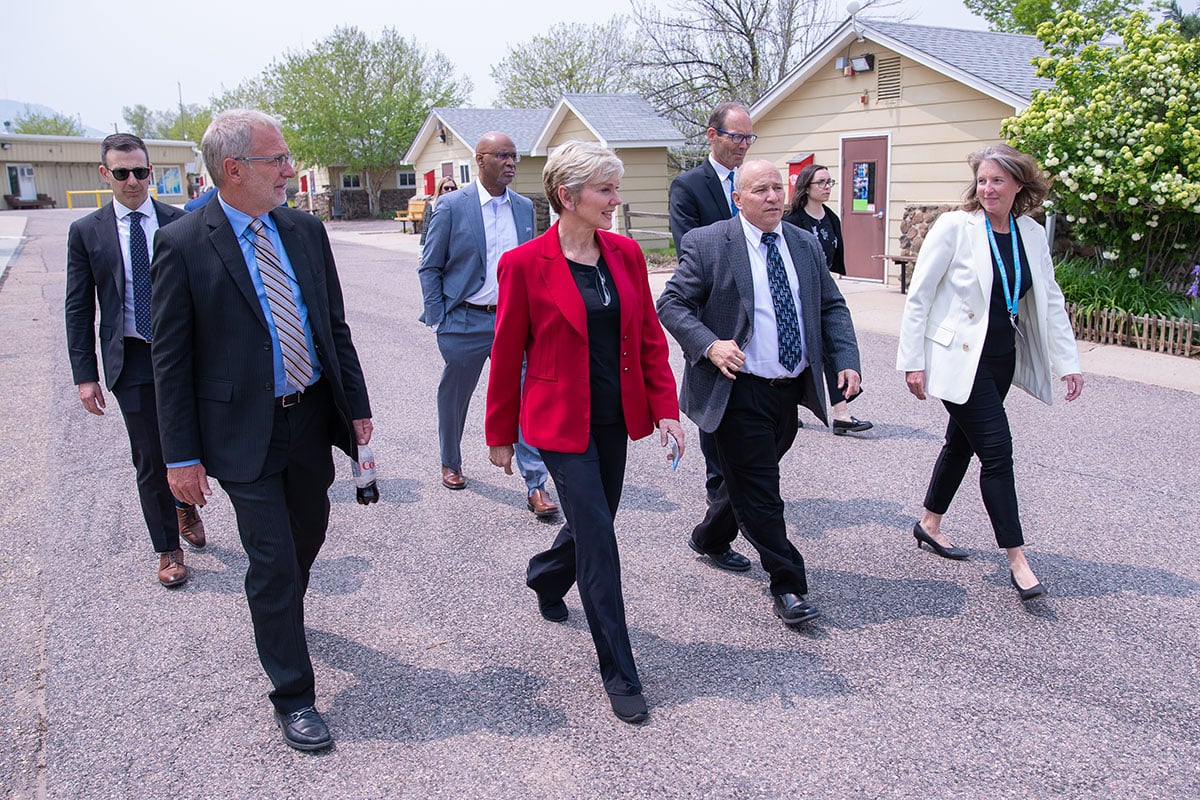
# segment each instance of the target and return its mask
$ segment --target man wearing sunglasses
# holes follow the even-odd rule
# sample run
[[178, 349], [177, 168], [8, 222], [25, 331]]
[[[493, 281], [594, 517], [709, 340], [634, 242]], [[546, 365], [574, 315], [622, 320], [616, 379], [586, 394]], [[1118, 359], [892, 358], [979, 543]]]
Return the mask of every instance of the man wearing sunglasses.
[[91, 414], [103, 415], [107, 405], [97, 369], [95, 315], [97, 300], [100, 311], [99, 335], [105, 383], [117, 400], [128, 431], [142, 510], [158, 560], [157, 580], [166, 587], [180, 586], [189, 577], [180, 546], [180, 534], [195, 548], [205, 547], [205, 531], [195, 507], [175, 500], [170, 491], [160, 441], [151, 355], [150, 263], [155, 232], [185, 213], [151, 198], [148, 191], [152, 170], [145, 142], [132, 134], [120, 133], [107, 136], [101, 144], [100, 176], [112, 189], [113, 201], [69, 226], [65, 312], [67, 344], [74, 379], [83, 408]]

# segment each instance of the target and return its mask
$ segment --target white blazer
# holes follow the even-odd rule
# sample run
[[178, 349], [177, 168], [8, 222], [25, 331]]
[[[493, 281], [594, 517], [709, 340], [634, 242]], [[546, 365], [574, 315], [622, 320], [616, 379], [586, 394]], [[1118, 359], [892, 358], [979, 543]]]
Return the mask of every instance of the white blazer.
[[[983, 211], [968, 212], [959, 210], [943, 213], [935, 222], [922, 245], [907, 296], [901, 326], [896, 368], [905, 372], [925, 370], [927, 394], [952, 403], [964, 403], [970, 395], [986, 335], [994, 271]], [[1044, 230], [1033, 220], [1023, 215], [1017, 222], [1028, 259], [1032, 285], [1017, 307], [1023, 339], [1018, 336], [1013, 384], [1049, 405], [1052, 401], [1051, 366], [1060, 377], [1081, 372], [1075, 338], [1066, 313], [1064, 297], [1055, 280], [1052, 260]]]

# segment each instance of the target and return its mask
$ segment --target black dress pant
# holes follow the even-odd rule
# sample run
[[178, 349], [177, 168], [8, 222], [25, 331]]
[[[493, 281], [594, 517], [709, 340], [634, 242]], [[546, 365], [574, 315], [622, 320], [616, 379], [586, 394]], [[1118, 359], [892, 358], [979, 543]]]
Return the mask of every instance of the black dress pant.
[[946, 512], [965, 475], [972, 455], [977, 454], [981, 461], [980, 486], [984, 505], [990, 519], [998, 545], [1002, 548], [1021, 547], [1024, 542], [1018, 511], [1012, 455], [1012, 437], [1003, 402], [1011, 385], [1015, 364], [1015, 350], [1003, 356], [982, 356], [971, 392], [964, 404], [943, 402], [950, 415], [943, 447], [936, 462], [924, 502], [925, 509], [937, 514]]
[[261, 476], [249, 483], [220, 481], [231, 502], [237, 518], [240, 537], [249, 562], [245, 584], [259, 658], [275, 689], [269, 695], [277, 710], [286, 715], [315, 702], [314, 676], [305, 634], [303, 602], [311, 568], [325, 539], [330, 507], [328, 492], [334, 476], [329, 429], [334, 409], [328, 383], [322, 379], [308, 389], [297, 406], [276, 409], [268, 453]]
[[150, 345], [138, 338], [125, 338], [124, 363], [121, 374], [112, 391], [118, 402], [128, 433], [142, 512], [156, 553], [171, 552], [180, 548], [176, 502], [169, 488], [160, 439]]
[[808, 590], [803, 558], [787, 538], [783, 502], [781, 498], [779, 463], [794, 442], [798, 427], [798, 412], [802, 381], [809, 379], [807, 370], [800, 376], [787, 382], [769, 381], [746, 374], [739, 375], [733, 384], [724, 416], [714, 435], [724, 481], [707, 510], [705, 518], [694, 530], [692, 536], [703, 551], [715, 554], [723, 553], [736, 536], [739, 529], [760, 555], [763, 567], [770, 575], [771, 594], [795, 593], [804, 595]]
[[600, 671], [606, 692], [613, 695], [640, 694], [642, 690], [632, 652], [625, 617], [617, 542], [613, 523], [622, 492], [628, 442], [627, 432], [622, 423], [593, 426], [586, 451], [578, 454], [539, 450], [554, 481], [566, 521], [549, 549], [530, 558], [526, 584], [541, 597], [559, 600], [576, 582], [597, 653]]

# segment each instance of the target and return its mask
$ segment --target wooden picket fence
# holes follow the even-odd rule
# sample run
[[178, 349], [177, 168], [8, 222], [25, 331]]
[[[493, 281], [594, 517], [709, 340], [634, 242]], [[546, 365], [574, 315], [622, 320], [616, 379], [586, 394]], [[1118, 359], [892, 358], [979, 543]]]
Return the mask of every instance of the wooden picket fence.
[[1188, 357], [1200, 354], [1200, 328], [1191, 320], [1148, 315], [1136, 316], [1125, 312], [1108, 309], [1080, 311], [1074, 304], [1067, 304], [1067, 311], [1077, 338], [1084, 341], [1135, 347], [1144, 350]]

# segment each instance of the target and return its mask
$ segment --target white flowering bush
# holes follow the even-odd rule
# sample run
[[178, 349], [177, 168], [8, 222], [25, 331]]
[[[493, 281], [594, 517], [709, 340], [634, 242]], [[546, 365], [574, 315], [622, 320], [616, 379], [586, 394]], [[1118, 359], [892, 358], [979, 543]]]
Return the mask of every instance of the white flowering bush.
[[1002, 133], [1012, 145], [1037, 157], [1055, 181], [1051, 197], [1053, 210], [1071, 220], [1079, 242], [1095, 246], [1098, 269], [1136, 270], [1145, 278], [1177, 278], [1200, 259], [1200, 40], [1184, 41], [1173, 22], [1150, 27], [1148, 14], [1139, 11], [1112, 24], [1119, 42], [1100, 44], [1105, 26], [1071, 11], [1039, 26], [1038, 35], [1049, 55], [1035, 60], [1038, 75], [1055, 81], [1054, 89], [1036, 92], [1028, 109], [1003, 123]]

